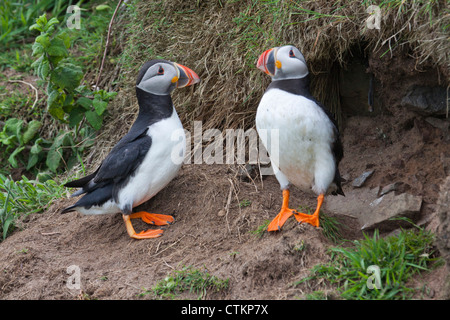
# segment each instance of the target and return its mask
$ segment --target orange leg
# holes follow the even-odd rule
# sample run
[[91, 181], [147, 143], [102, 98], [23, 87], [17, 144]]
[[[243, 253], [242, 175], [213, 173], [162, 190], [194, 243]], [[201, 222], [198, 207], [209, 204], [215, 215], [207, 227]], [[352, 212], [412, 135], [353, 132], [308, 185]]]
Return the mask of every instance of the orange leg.
[[272, 220], [268, 227], [268, 231], [277, 231], [281, 230], [281, 228], [290, 216], [298, 213], [295, 210], [288, 208], [289, 202], [289, 197], [290, 193], [289, 190], [283, 190], [283, 201], [281, 209], [277, 216]]
[[308, 223], [316, 227], [319, 227], [319, 212], [321, 208], [324, 199], [324, 195], [320, 194], [317, 199], [318, 202], [316, 210], [313, 215], [303, 214], [305, 213], [297, 213], [294, 215], [296, 219], [299, 223]]
[[163, 230], [159, 229], [155, 230], [151, 230], [141, 231], [140, 233], [136, 233], [132, 225], [131, 219], [141, 218], [144, 222], [155, 225], [166, 225], [172, 223], [174, 220], [172, 216], [157, 214], [152, 214], [145, 212], [141, 211], [141, 212], [134, 213], [129, 215], [123, 215], [123, 217], [127, 231], [130, 237], [136, 239], [144, 239], [155, 238], [159, 237], [163, 234]]

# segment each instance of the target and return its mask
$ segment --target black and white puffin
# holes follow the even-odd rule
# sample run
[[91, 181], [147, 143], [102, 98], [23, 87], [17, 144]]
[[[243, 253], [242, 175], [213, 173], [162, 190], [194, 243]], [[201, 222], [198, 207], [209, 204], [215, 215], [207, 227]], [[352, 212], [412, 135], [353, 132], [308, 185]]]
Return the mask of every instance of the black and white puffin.
[[182, 124], [173, 105], [170, 94], [174, 89], [192, 85], [200, 81], [198, 75], [190, 69], [180, 64], [161, 59], [157, 59], [146, 62], [139, 71], [136, 84], [136, 93], [139, 106], [139, 113], [129, 132], [119, 141], [103, 161], [95, 172], [83, 178], [66, 183], [65, 187], [82, 188], [71, 196], [86, 194], [74, 204], [62, 210], [63, 213], [75, 210], [83, 214], [97, 214], [122, 213], [129, 236], [136, 239], [154, 238], [162, 235], [163, 230], [147, 230], [136, 234], [130, 219], [140, 218], [146, 223], [156, 225], [166, 225], [174, 221], [173, 216], [143, 212], [132, 213], [133, 208], [147, 201], [158, 193], [162, 189], [175, 177], [181, 166], [185, 150], [185, 137]]
[[[344, 195], [341, 185], [341, 181], [338, 165], [343, 156], [343, 150], [337, 126], [332, 116], [319, 102], [314, 99], [309, 90], [309, 74], [305, 58], [295, 46], [287, 45], [280, 47], [275, 47], [264, 52], [257, 61], [257, 67], [272, 77], [272, 81], [265, 92], [258, 106], [256, 117], [256, 127], [263, 144], [269, 153], [273, 170], [282, 190], [283, 198], [281, 210], [268, 226], [268, 231], [278, 231], [292, 214], [299, 223], [305, 222], [317, 227], [319, 226], [319, 212], [326, 194], [328, 193]], [[305, 214], [289, 208], [289, 189], [290, 183], [305, 191], [313, 191], [317, 196], [317, 207], [313, 215]]]

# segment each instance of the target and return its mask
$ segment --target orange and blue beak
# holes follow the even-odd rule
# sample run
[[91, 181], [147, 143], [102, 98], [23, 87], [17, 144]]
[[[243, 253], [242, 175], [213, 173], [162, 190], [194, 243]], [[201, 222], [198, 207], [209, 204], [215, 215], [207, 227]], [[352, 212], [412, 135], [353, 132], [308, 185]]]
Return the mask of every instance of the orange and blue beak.
[[257, 68], [261, 70], [271, 76], [275, 76], [276, 68], [281, 68], [281, 63], [277, 60], [276, 59], [277, 47], [276, 47], [268, 50], [267, 50], [261, 54], [257, 62]]
[[174, 63], [178, 73], [178, 75], [172, 79], [172, 82], [177, 83], [177, 88], [181, 88], [189, 86], [197, 83], [201, 81], [199, 77], [194, 71], [187, 67], [177, 63]]

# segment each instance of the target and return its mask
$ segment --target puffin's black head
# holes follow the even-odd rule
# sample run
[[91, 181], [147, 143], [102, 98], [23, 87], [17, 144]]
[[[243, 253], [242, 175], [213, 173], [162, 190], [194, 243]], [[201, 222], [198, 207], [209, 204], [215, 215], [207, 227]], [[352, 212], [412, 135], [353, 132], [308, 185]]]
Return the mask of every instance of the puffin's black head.
[[305, 77], [309, 73], [304, 56], [302, 54], [296, 47], [289, 45], [280, 47], [276, 47], [265, 51], [259, 58], [257, 64], [257, 68], [263, 71], [271, 76], [273, 81], [274, 80], [297, 79]]
[[180, 88], [188, 86], [199, 82], [201, 80], [196, 73], [190, 69], [182, 65], [169, 61], [161, 59], [157, 59], [146, 62], [139, 72], [136, 83], [137, 87], [147, 92], [158, 95], [169, 95], [175, 87]]

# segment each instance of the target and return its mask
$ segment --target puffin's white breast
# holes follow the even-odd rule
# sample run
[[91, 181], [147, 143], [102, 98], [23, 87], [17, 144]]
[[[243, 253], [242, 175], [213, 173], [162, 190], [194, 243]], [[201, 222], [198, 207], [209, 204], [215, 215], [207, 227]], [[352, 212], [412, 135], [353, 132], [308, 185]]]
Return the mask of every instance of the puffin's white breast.
[[[334, 139], [333, 124], [323, 110], [313, 101], [302, 96], [289, 93], [279, 89], [270, 89], [263, 96], [257, 110], [256, 119], [256, 127], [263, 143], [270, 155], [272, 164], [278, 168], [285, 175], [289, 182], [304, 190], [312, 190], [317, 193], [325, 193], [333, 180], [335, 172], [335, 164], [333, 155], [331, 151], [331, 145]], [[276, 137], [271, 130], [278, 130], [278, 141], [274, 141], [271, 137]]]
[[118, 193], [119, 204], [119, 208], [131, 202], [134, 207], [150, 199], [168, 184], [176, 175], [181, 167], [185, 152], [186, 142], [185, 134], [179, 117], [174, 109], [171, 117], [160, 121], [151, 125], [148, 130], [147, 134], [152, 138], [152, 143], [148, 152], [143, 161], [125, 187]]

